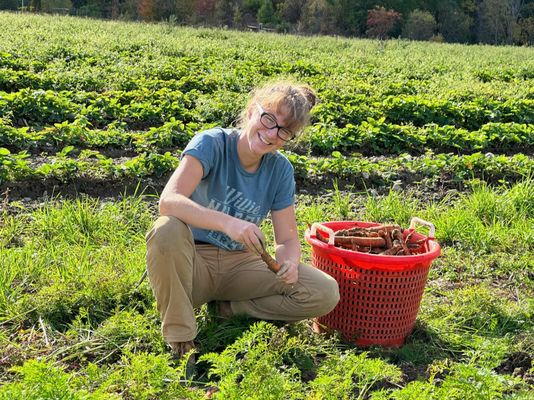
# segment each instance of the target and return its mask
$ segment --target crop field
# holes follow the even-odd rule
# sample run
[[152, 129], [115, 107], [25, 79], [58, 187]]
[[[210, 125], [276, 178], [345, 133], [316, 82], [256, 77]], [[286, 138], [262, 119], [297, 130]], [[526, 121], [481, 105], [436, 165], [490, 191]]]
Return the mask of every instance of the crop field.
[[[169, 23], [145, 24], [0, 12], [0, 399], [388, 399], [532, 399], [534, 386], [534, 48], [471, 46], [416, 42], [360, 40], [332, 37], [308, 37], [179, 27]], [[156, 217], [158, 195], [178, 163], [182, 149], [197, 131], [216, 126], [231, 126], [252, 89], [264, 81], [281, 77], [309, 83], [322, 99], [313, 112], [312, 125], [283, 151], [295, 168], [297, 187], [296, 207], [304, 261], [311, 263], [311, 251], [303, 233], [312, 222], [350, 220], [396, 223], [406, 228], [414, 215], [434, 223], [443, 254], [432, 264], [414, 331], [401, 348], [358, 347], [335, 334], [314, 334], [311, 320], [291, 324], [238, 317], [222, 321], [209, 304], [197, 310], [199, 354], [193, 375], [186, 373], [186, 362], [173, 360], [162, 338], [154, 297], [147, 280], [138, 283], [145, 268], [145, 234]], [[262, 227], [271, 244], [273, 240], [268, 220]]]

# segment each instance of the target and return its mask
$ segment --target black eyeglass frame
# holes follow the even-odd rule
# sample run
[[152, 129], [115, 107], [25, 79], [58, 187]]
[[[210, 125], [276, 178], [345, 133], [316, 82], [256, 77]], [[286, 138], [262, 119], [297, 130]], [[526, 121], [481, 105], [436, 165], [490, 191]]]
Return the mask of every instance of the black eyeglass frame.
[[[257, 107], [260, 112], [260, 122], [265, 128], [270, 129], [277, 128], [277, 136], [285, 142], [289, 141], [295, 138], [295, 134], [292, 131], [285, 127], [278, 125], [276, 118], [273, 114], [266, 112], [260, 104], [256, 103]], [[265, 123], [265, 118], [263, 117], [267, 117], [274, 123], [269, 125]], [[288, 137], [286, 138], [280, 135], [280, 131], [287, 134]]]

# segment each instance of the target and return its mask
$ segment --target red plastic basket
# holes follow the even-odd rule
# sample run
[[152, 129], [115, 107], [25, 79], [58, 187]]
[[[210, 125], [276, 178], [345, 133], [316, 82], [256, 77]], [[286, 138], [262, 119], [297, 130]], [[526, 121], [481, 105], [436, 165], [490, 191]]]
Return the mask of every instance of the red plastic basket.
[[[338, 248], [333, 245], [333, 231], [357, 227], [366, 227], [380, 225], [376, 223], [353, 221], [338, 221], [313, 224], [305, 233], [305, 238], [312, 247], [312, 264], [337, 280], [340, 291], [340, 301], [332, 312], [316, 319], [322, 330], [338, 330], [344, 339], [360, 346], [378, 345], [392, 347], [402, 346], [406, 338], [412, 331], [415, 323], [431, 263], [440, 255], [440, 245], [434, 241], [434, 225], [417, 218], [413, 218], [409, 228], [403, 232], [405, 236], [412, 232], [413, 239], [418, 241], [426, 239], [412, 256], [390, 256], [364, 253]], [[430, 229], [428, 237], [414, 231], [416, 223], [428, 225]], [[332, 238], [328, 244], [316, 239], [316, 230], [320, 230], [324, 237]]]

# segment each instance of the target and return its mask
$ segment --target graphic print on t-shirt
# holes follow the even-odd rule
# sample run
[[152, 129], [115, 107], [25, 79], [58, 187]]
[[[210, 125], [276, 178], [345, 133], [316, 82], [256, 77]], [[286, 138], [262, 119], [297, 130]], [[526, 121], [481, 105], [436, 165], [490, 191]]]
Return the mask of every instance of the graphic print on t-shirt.
[[[226, 195], [225, 199], [221, 201], [215, 198], [211, 198], [207, 207], [214, 210], [219, 211], [243, 220], [256, 224], [260, 222], [264, 216], [261, 213], [261, 207], [253, 200], [245, 197], [243, 193], [234, 188], [227, 186]], [[243, 249], [244, 246], [240, 243], [232, 240], [230, 237], [223, 233], [218, 231], [209, 231], [207, 236], [210, 240], [218, 243], [221, 247], [234, 250]]]

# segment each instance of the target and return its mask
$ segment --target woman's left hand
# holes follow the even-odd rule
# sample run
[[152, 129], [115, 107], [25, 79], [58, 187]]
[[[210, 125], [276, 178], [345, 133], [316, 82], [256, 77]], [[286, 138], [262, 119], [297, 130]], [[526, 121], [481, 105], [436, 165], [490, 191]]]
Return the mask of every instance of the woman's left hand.
[[298, 282], [298, 263], [293, 261], [287, 260], [281, 264], [281, 268], [276, 274], [278, 279], [289, 285]]

